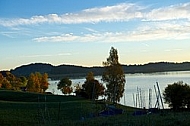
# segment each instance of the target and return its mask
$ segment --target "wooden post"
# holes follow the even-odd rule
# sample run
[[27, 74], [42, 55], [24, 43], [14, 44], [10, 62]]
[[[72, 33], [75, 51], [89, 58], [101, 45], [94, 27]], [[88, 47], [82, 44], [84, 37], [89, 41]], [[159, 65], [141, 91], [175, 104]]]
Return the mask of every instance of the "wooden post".
[[160, 109], [159, 101], [159, 97], [157, 93], [157, 91], [155, 85], [154, 86], [155, 92], [157, 100], [155, 105], [155, 109], [158, 104], [158, 109]]
[[163, 110], [164, 108], [164, 107], [161, 95], [160, 90], [158, 83], [159, 82], [156, 82], [158, 90], [159, 95], [161, 102]]

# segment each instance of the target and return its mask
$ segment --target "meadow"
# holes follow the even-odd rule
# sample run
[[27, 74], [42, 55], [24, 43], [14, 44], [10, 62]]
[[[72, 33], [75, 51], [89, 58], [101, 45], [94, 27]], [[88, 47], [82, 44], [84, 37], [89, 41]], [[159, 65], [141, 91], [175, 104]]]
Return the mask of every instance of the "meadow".
[[190, 112], [175, 112], [168, 110], [162, 111], [154, 114], [148, 113], [150, 114], [135, 116], [131, 114], [138, 109], [135, 108], [119, 105], [116, 106], [123, 109], [123, 114], [108, 116], [98, 116], [98, 112], [104, 109], [105, 105], [101, 102], [96, 102], [78, 97], [72, 96], [62, 96], [58, 95], [44, 94], [24, 92], [4, 90], [0, 90], [0, 125], [3, 126], [67, 126], [65, 125], [74, 126], [133, 126], [172, 126], [176, 125], [185, 126], [190, 126]]

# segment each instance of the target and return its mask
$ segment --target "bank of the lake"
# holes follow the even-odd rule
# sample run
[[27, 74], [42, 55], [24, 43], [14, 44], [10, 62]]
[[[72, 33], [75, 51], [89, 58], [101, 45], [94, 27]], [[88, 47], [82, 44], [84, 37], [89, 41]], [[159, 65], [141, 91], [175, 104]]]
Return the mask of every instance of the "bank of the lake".
[[[161, 94], [165, 88], [168, 84], [172, 84], [175, 82], [182, 81], [185, 83], [190, 84], [190, 71], [175, 71], [173, 72], [162, 72], [150, 73], [142, 74], [144, 73], [132, 74], [126, 74], [126, 81], [124, 97], [122, 98], [120, 103], [127, 106], [134, 106], [134, 102], [133, 95], [136, 95], [141, 89], [141, 93], [143, 101], [144, 106], [147, 108], [149, 107], [149, 89], [153, 90], [152, 91], [152, 98], [151, 102], [153, 108], [156, 102], [156, 97], [154, 89], [154, 84], [155, 86], [157, 81], [158, 83], [160, 88]], [[58, 84], [59, 80], [52, 80], [54, 81], [49, 81], [50, 84], [49, 87], [47, 91], [55, 94], [62, 95], [62, 92], [58, 90], [57, 89], [57, 82]], [[72, 85], [74, 86], [77, 84], [81, 85], [84, 83], [85, 79], [86, 78], [81, 78], [77, 79], [71, 79], [72, 81]], [[103, 83], [101, 80], [101, 76], [96, 76], [95, 78], [101, 82]], [[166, 104], [163, 106], [168, 107]], [[137, 93], [137, 89], [138, 87], [138, 91]]]

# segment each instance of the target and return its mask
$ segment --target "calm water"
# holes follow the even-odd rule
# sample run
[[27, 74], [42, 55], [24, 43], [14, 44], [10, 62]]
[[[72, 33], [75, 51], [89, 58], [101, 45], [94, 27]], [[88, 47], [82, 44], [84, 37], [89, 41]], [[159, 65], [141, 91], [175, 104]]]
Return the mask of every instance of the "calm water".
[[[182, 71], [180, 72], [160, 72], [148, 74], [126, 74], [126, 79], [125, 92], [124, 96], [121, 100], [120, 103], [128, 106], [135, 106], [139, 107], [139, 105], [141, 106], [145, 106], [147, 109], [149, 106], [149, 89], [153, 90], [152, 91], [151, 96], [152, 96], [150, 104], [153, 108], [155, 106], [156, 102], [156, 98], [154, 86], [158, 82], [160, 88], [161, 94], [165, 88], [168, 84], [172, 84], [175, 82], [182, 81], [185, 83], [190, 84], [190, 71]], [[62, 92], [58, 90], [57, 89], [57, 83], [60, 81], [49, 81], [50, 84], [49, 87], [47, 91], [55, 94], [62, 95]], [[74, 86], [77, 84], [81, 85], [84, 83], [85, 79], [86, 78], [83, 78], [79, 79], [71, 79], [72, 81], [72, 85]], [[101, 76], [94, 77], [101, 82]], [[164, 105], [165, 107], [169, 107], [165, 104]], [[138, 102], [138, 101], [142, 101], [143, 102]], [[137, 90], [138, 87], [138, 92]], [[142, 99], [140, 100], [137, 99]]]

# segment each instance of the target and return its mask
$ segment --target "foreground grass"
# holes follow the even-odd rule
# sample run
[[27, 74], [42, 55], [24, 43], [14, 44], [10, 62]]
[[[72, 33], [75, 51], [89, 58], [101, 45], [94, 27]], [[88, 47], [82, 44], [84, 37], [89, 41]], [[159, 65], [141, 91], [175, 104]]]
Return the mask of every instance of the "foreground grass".
[[103, 109], [104, 105], [102, 104], [96, 104], [91, 101], [85, 100], [85, 99], [72, 96], [45, 95], [36, 93], [18, 92], [12, 91], [0, 90], [0, 125], [5, 126], [9, 126], [7, 125], [14, 126], [68, 126], [66, 125], [73, 126], [115, 126], [157, 126], [172, 126], [176, 125], [185, 126], [190, 126], [190, 112], [180, 112], [176, 113], [172, 112], [168, 112], [138, 116], [132, 116], [132, 112], [136, 109], [132, 108], [119, 105], [118, 107], [122, 108], [124, 110], [124, 114], [112, 116], [102, 117], [97, 117], [97, 111]]

